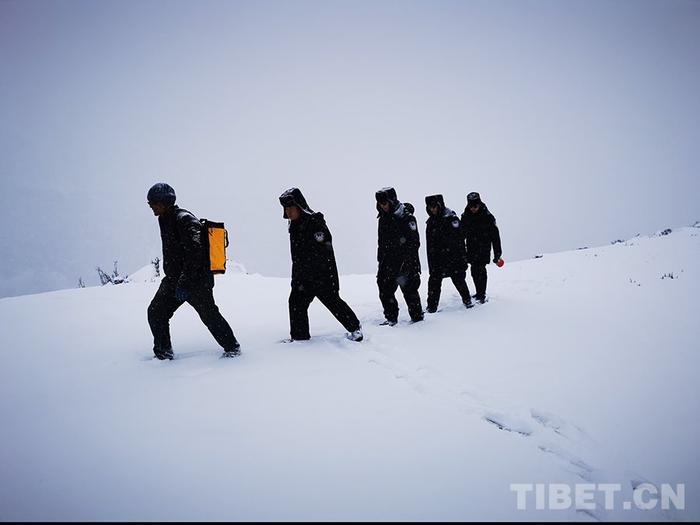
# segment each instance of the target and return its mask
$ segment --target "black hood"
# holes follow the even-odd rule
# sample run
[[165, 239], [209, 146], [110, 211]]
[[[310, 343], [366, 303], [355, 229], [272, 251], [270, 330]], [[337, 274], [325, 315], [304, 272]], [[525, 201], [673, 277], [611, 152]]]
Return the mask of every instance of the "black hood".
[[431, 216], [430, 207], [436, 204], [438, 205], [441, 211], [445, 209], [445, 207], [443, 195], [439, 194], [427, 196], [425, 198], [426, 207], [426, 211], [430, 217]]
[[[294, 187], [287, 190], [280, 195], [279, 200], [283, 208], [291, 206], [296, 206], [304, 213], [311, 215], [314, 213], [309, 207], [305, 198], [299, 189]], [[283, 218], [288, 218], [285, 211], [283, 211]]]

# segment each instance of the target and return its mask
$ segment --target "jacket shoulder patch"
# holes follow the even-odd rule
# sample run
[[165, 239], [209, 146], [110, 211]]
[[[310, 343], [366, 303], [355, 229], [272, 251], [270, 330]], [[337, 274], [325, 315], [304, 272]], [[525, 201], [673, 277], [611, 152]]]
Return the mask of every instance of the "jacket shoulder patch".
[[325, 236], [323, 232], [321, 231], [314, 233], [314, 237], [317, 242], [322, 242], [325, 240]]

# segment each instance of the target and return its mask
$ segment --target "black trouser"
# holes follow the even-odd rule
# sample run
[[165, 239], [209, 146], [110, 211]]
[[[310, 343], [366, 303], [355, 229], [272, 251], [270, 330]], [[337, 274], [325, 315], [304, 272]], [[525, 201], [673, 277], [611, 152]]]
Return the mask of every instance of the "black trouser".
[[487, 279], [487, 272], [485, 264], [471, 264], [471, 275], [473, 279], [476, 290], [476, 299], [484, 299], [486, 295]]
[[423, 319], [423, 312], [420, 297], [418, 291], [420, 284], [420, 274], [416, 274], [408, 277], [401, 275], [395, 276], [380, 274], [377, 278], [380, 299], [382, 304], [385, 318], [390, 321], [396, 322], [398, 319], [399, 309], [395, 294], [396, 290], [400, 287], [408, 308], [411, 319], [415, 321]]
[[322, 287], [301, 283], [293, 283], [289, 299], [290, 335], [293, 340], [305, 340], [310, 339], [308, 309], [314, 298], [318, 298], [321, 303], [329, 310], [348, 332], [353, 332], [360, 328], [360, 323], [356, 315], [343, 299], [339, 295], [339, 291], [332, 288], [327, 289]]
[[[428, 291], [427, 306], [429, 310], [436, 310], [438, 306], [441, 293], [442, 280], [445, 278], [442, 273], [437, 273], [433, 274], [430, 274], [428, 284]], [[448, 276], [451, 279], [460, 296], [464, 304], [472, 302], [471, 301], [470, 293], [466, 281], [466, 271], [462, 271]]]
[[[148, 308], [148, 319], [154, 339], [154, 353], [159, 354], [172, 349], [169, 326], [169, 322], [175, 311], [184, 303], [175, 296], [176, 283], [166, 278], [162, 281], [158, 290]], [[199, 286], [187, 291], [189, 295], [187, 301], [196, 311], [217, 342], [223, 347], [225, 351], [232, 350], [238, 343], [229, 325], [220, 312], [214, 301], [212, 288], [208, 286]]]

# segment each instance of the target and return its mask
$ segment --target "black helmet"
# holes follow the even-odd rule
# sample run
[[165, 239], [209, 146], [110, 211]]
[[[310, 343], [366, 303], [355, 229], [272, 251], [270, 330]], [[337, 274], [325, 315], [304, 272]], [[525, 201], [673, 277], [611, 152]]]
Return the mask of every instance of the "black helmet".
[[155, 183], [149, 190], [147, 196], [147, 200], [149, 203], [163, 203], [173, 205], [176, 200], [176, 195], [174, 189], [166, 183]]

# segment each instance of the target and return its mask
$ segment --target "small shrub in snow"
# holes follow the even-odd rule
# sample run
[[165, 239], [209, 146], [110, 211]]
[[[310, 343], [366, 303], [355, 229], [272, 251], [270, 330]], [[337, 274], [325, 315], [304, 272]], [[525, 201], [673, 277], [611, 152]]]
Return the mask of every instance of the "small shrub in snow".
[[665, 236], [670, 234], [671, 232], [672, 234], [672, 229], [668, 228], [659, 233], [659, 236]]
[[676, 277], [673, 272], [663, 274], [661, 278], [662, 280], [667, 278], [671, 279], [675, 279]]
[[157, 278], [160, 277], [160, 259], [161, 258], [157, 257], [155, 259], [151, 261], [151, 262], [154, 267], [155, 272], [155, 276], [153, 276]]
[[106, 274], [99, 266], [97, 267], [96, 268], [100, 281], [101, 285], [103, 285], [103, 286], [107, 284], [112, 283], [112, 279], [110, 275]]
[[118, 261], [114, 261], [114, 268], [112, 274], [110, 275], [103, 271], [99, 266], [96, 268], [100, 281], [103, 286], [107, 284], [120, 284], [128, 282], [128, 276], [120, 277], [118, 270]]

